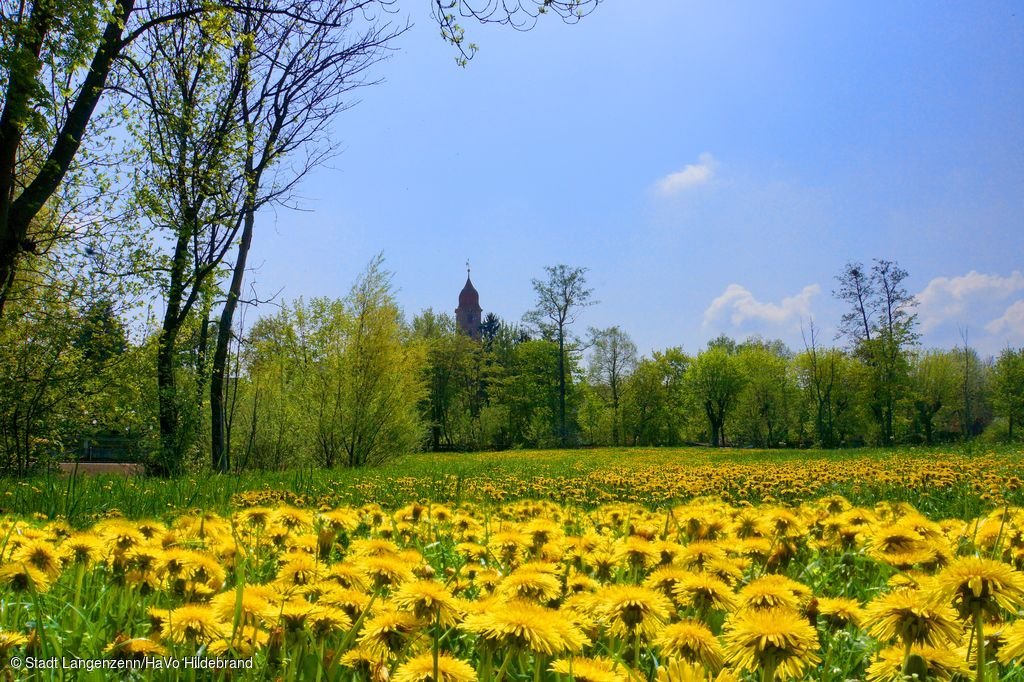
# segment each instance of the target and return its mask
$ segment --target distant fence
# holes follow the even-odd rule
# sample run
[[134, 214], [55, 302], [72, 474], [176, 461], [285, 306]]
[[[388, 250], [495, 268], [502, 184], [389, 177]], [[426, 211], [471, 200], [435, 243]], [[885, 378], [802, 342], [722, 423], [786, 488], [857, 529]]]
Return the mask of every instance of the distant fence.
[[96, 436], [82, 439], [78, 452], [78, 462], [106, 462], [117, 463], [138, 461], [140, 452], [139, 442], [138, 438], [115, 436]]

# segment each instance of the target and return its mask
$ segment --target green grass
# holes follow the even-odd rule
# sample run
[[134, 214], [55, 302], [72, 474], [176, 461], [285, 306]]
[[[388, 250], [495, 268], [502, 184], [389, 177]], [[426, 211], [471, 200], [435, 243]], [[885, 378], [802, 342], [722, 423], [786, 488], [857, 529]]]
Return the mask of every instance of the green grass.
[[[721, 495], [732, 501], [791, 503], [837, 493], [862, 506], [884, 501], [909, 502], [931, 516], [969, 518], [1004, 502], [1022, 504], [1024, 493], [1005, 482], [1024, 477], [1024, 457], [1019, 449], [971, 451], [949, 447], [843, 450], [750, 450], [695, 448], [616, 448], [405, 455], [381, 467], [360, 470], [304, 468], [281, 472], [248, 472], [232, 475], [217, 475], [205, 472], [171, 479], [113, 476], [65, 476], [51, 474], [25, 479], [0, 479], [0, 513], [65, 519], [77, 526], [86, 526], [102, 516], [119, 514], [131, 518], [164, 518], [181, 510], [199, 509], [224, 513], [241, 502], [282, 501], [304, 506], [375, 503], [392, 508], [420, 499], [451, 503], [488, 503], [527, 498], [543, 498], [590, 507], [610, 501], [634, 501], [650, 507], [670, 506], [699, 495]], [[918, 479], [920, 472], [936, 470], [941, 485]]]

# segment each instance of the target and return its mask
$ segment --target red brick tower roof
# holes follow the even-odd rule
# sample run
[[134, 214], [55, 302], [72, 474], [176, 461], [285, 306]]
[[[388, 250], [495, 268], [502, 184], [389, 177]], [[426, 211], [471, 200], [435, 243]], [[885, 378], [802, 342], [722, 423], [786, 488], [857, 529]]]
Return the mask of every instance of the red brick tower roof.
[[467, 280], [465, 285], [459, 295], [459, 307], [467, 309], [480, 309], [479, 300], [479, 295], [472, 283], [468, 275]]

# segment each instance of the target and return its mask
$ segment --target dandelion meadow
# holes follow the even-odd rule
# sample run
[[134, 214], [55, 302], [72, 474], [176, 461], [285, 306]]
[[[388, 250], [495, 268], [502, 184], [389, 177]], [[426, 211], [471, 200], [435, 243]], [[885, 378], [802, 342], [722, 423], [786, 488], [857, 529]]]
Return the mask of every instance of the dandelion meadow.
[[[695, 450], [522, 452], [403, 458], [386, 468], [357, 473], [277, 474], [166, 480], [45, 477], [4, 483], [0, 575], [0, 661], [7, 679], [143, 679], [474, 680], [905, 680], [1024, 680], [1024, 523], [1019, 452], [887, 451], [777, 453]], [[27, 669], [27, 662], [62, 661], [63, 669]]]

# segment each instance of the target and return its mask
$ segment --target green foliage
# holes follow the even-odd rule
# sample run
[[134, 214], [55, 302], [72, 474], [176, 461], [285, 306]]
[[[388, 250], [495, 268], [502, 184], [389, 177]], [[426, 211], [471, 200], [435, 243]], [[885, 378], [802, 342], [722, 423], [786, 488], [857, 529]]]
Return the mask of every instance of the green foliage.
[[748, 379], [740, 358], [721, 345], [715, 344], [696, 356], [688, 370], [686, 380], [690, 395], [697, 409], [706, 416], [711, 445], [724, 446], [726, 442], [726, 421], [735, 407]]
[[391, 290], [390, 279], [379, 257], [373, 261], [344, 300], [314, 299], [307, 304], [301, 301], [254, 326], [246, 351], [248, 376], [240, 379], [240, 396], [234, 409], [238, 422], [232, 442], [233, 460], [240, 466], [276, 468], [314, 463], [329, 468], [341, 465], [355, 467], [376, 464], [417, 448], [423, 440], [418, 406], [425, 393], [423, 374], [426, 357], [426, 346], [411, 339]]
[[795, 357], [794, 364], [797, 384], [800, 388], [803, 419], [810, 425], [804, 430], [812, 434], [809, 441], [821, 447], [833, 447], [850, 444], [850, 438], [855, 438], [863, 430], [859, 400], [861, 392], [861, 372], [859, 363], [843, 350], [835, 348], [821, 348], [813, 345]]
[[1015, 439], [1019, 439], [1021, 427], [1024, 423], [1024, 349], [1007, 348], [1001, 353], [992, 370], [992, 402], [996, 413], [1006, 421], [1006, 441], [1011, 442]]
[[642, 358], [637, 364], [626, 385], [623, 401], [624, 430], [628, 443], [636, 445], [679, 445], [684, 441], [689, 415], [687, 400], [688, 390], [684, 381], [692, 359], [678, 347], [652, 353], [652, 358]]
[[952, 422], [960, 413], [960, 389], [962, 382], [962, 372], [957, 352], [933, 350], [917, 354], [913, 359], [909, 372], [910, 389], [908, 398], [912, 406], [912, 430], [915, 438], [929, 444], [933, 443], [939, 435], [952, 432]]
[[872, 269], [867, 272], [860, 263], [849, 263], [838, 278], [840, 287], [834, 294], [849, 305], [850, 309], [842, 318], [841, 331], [849, 340], [852, 352], [861, 360], [866, 371], [865, 400], [876, 426], [870, 438], [881, 445], [895, 444], [899, 417], [896, 406], [907, 397], [909, 385], [909, 349], [916, 344], [919, 335], [916, 330], [917, 318], [913, 311], [916, 301], [908, 292], [903, 283], [908, 275], [896, 262], [876, 258]]
[[743, 345], [738, 355], [741, 372], [748, 379], [736, 406], [736, 434], [743, 442], [752, 444], [757, 447], [775, 447], [788, 445], [793, 442], [798, 400], [798, 390], [789, 358], [778, 349], [765, 344], [755, 344]]
[[421, 406], [424, 418], [429, 428], [428, 447], [433, 450], [471, 449], [483, 447], [483, 435], [480, 421], [481, 411], [486, 403], [488, 387], [500, 368], [493, 362], [493, 353], [458, 330], [453, 318], [446, 314], [438, 315], [428, 309], [414, 319], [412, 325], [413, 338], [424, 345], [426, 352], [425, 381], [428, 389]]
[[148, 414], [140, 399], [139, 369], [146, 356], [145, 350], [128, 346], [123, 328], [108, 309], [101, 313], [94, 307], [81, 310], [76, 299], [55, 288], [45, 288], [34, 293], [31, 299], [33, 311], [21, 311], [16, 303], [10, 309], [15, 313], [0, 320], [0, 365], [4, 368], [0, 381], [0, 470], [22, 474], [35, 467], [75, 452], [82, 440], [96, 435], [121, 435], [144, 440]]

